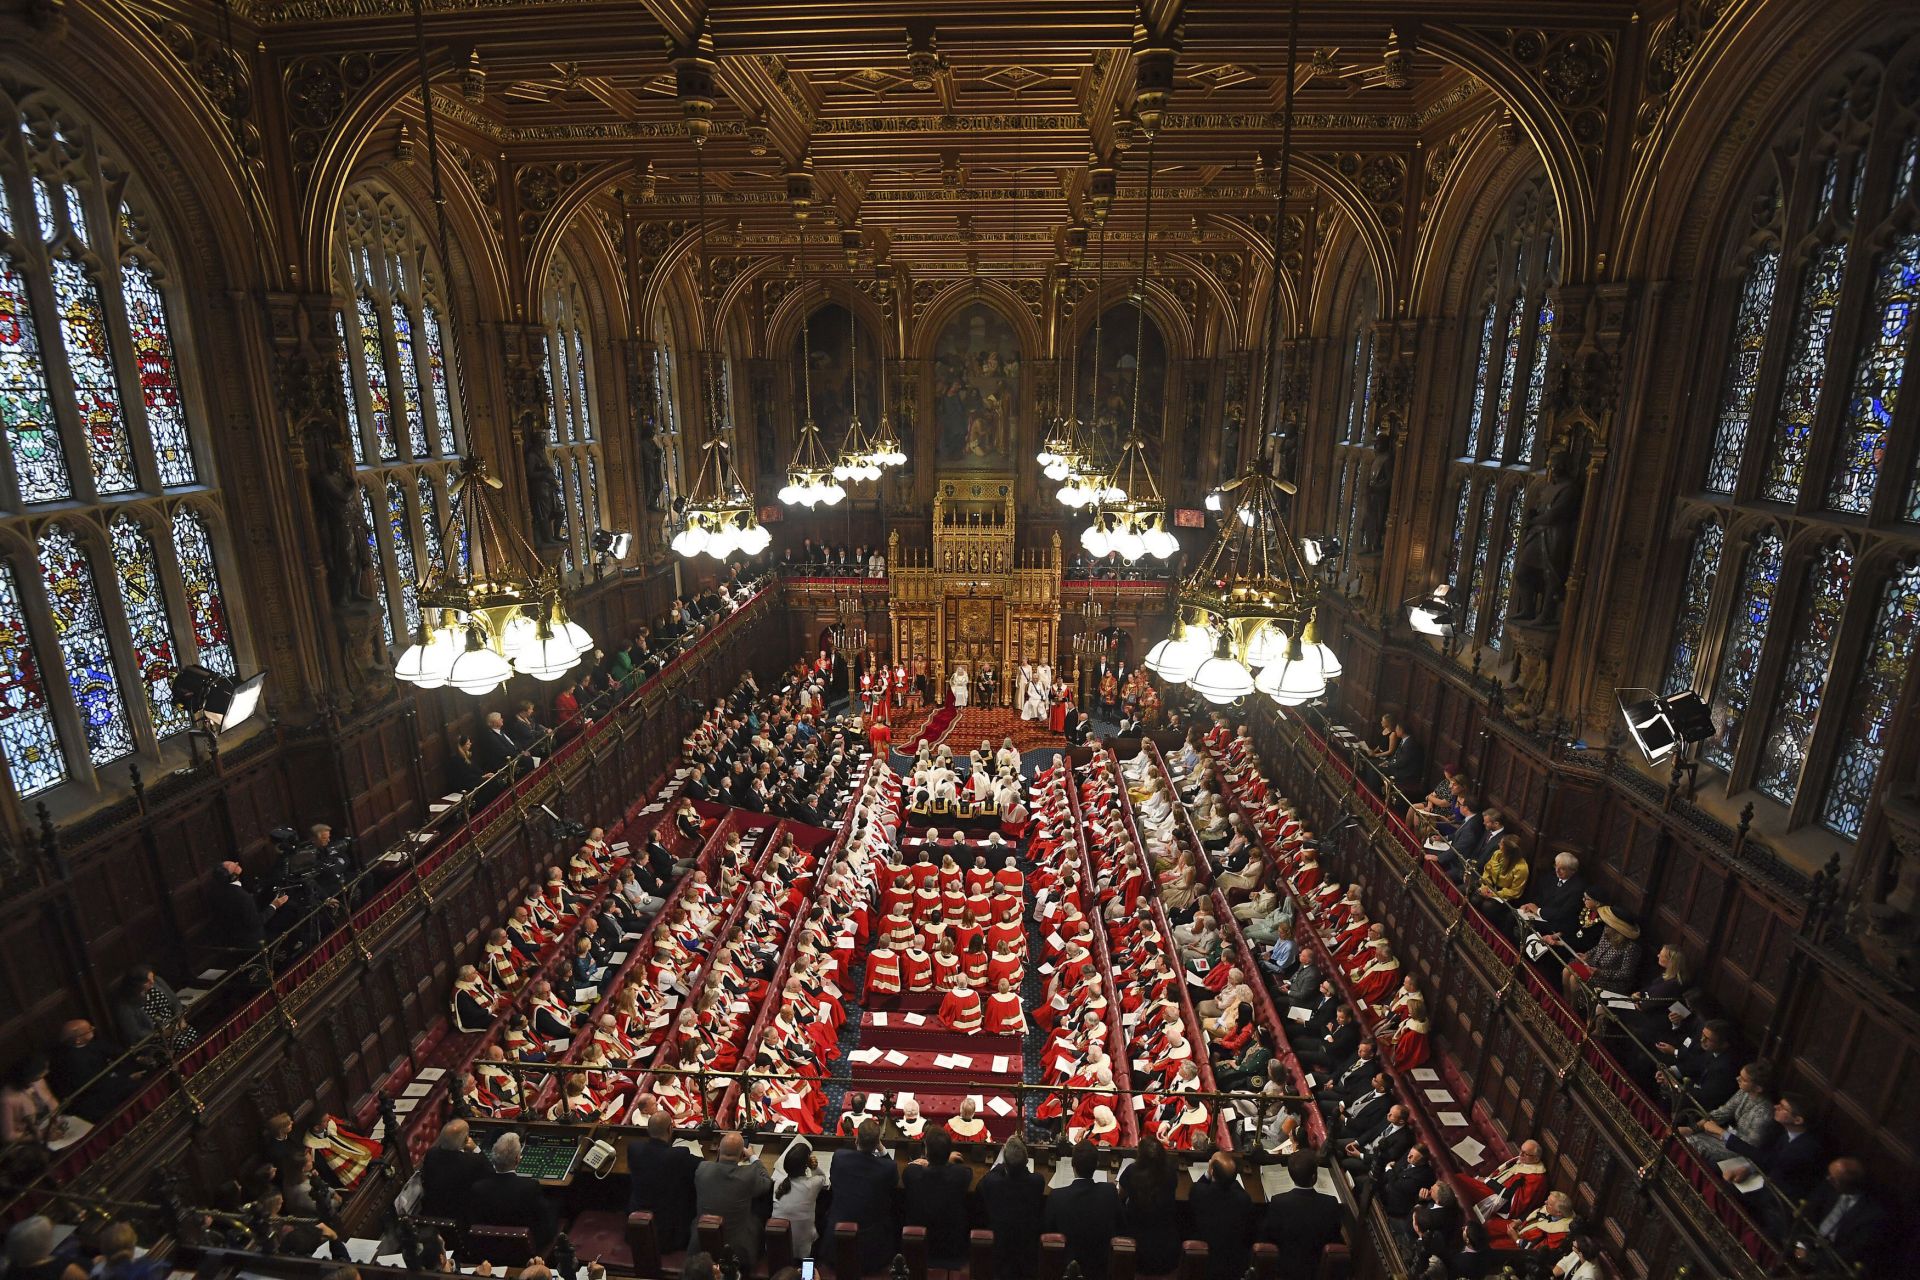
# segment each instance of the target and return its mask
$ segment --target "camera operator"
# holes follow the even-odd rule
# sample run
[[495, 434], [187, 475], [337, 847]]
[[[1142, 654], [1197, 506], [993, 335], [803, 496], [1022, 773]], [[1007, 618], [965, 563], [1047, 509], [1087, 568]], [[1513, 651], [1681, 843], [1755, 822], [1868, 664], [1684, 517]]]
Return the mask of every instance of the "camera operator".
[[214, 879], [211, 903], [216, 932], [224, 947], [256, 953], [265, 943], [272, 923], [289, 901], [288, 893], [276, 890], [270, 898], [246, 885], [240, 863], [232, 860], [222, 861]]

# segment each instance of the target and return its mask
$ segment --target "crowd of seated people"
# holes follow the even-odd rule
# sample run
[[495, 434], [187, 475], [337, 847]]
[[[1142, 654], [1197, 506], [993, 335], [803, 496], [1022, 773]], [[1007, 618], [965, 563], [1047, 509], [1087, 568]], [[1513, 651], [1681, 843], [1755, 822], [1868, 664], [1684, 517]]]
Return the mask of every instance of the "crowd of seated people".
[[689, 771], [685, 795], [823, 827], [832, 820], [839, 792], [845, 787], [852, 761], [871, 747], [860, 725], [852, 720], [825, 718], [821, 696], [822, 676], [811, 673], [796, 676], [770, 697], [762, 697], [750, 673], [731, 697], [719, 701], [684, 739], [683, 767]]
[[883, 579], [888, 575], [884, 550], [877, 546], [817, 543], [807, 536], [798, 547], [789, 546], [781, 552], [777, 565], [783, 573], [800, 576], [861, 577]]
[[[1537, 867], [1496, 806], [1482, 805], [1464, 772], [1448, 765], [1434, 785], [1401, 786], [1413, 799], [1406, 812], [1430, 863], [1519, 944], [1571, 1000], [1604, 1003], [1623, 1062], [1670, 1108], [1685, 1143], [1723, 1178], [1757, 1224], [1788, 1251], [1872, 1265], [1888, 1246], [1891, 1219], [1884, 1199], [1868, 1185], [1861, 1161], [1829, 1152], [1810, 1122], [1810, 1099], [1776, 1087], [1769, 1063], [1742, 1046], [1735, 1025], [1715, 1013], [1710, 997], [1691, 983], [1685, 955], [1676, 945], [1658, 948], [1654, 973], [1647, 972], [1635, 919], [1605, 901], [1568, 851]], [[1288, 839], [1303, 829], [1301, 819], [1264, 784], [1245, 726], [1233, 732], [1221, 721], [1206, 736], [1223, 778], [1277, 858], [1296, 906], [1313, 928], [1294, 937], [1285, 929], [1261, 962], [1296, 1012], [1295, 1053], [1331, 1082], [1320, 1098], [1340, 1108], [1328, 1117], [1348, 1128], [1378, 1112], [1383, 1091], [1366, 1078], [1384, 1061], [1380, 1085], [1432, 1055], [1424, 1002], [1412, 977], [1400, 977], [1385, 926], [1367, 919], [1362, 889], [1328, 882], [1306, 842]], [[1538, 1146], [1530, 1141], [1490, 1179], [1501, 1200], [1487, 1192], [1442, 1214], [1430, 1208], [1442, 1185], [1437, 1182], [1409, 1220], [1407, 1238], [1451, 1267], [1477, 1265], [1460, 1254], [1522, 1248], [1552, 1258], [1563, 1276], [1598, 1267], [1601, 1253], [1566, 1192], [1547, 1190]], [[1480, 1188], [1475, 1179], [1459, 1175], [1448, 1193], [1459, 1200]], [[1362, 1129], [1361, 1155], [1392, 1128]], [[1391, 1165], [1370, 1159], [1364, 1171], [1385, 1178]], [[1438, 1237], [1420, 1223], [1462, 1223]], [[1347, 1003], [1347, 996], [1367, 1001], [1364, 1016]]]
[[1042, 1126], [1062, 1133], [1067, 1142], [1107, 1147], [1122, 1145], [1123, 1083], [1127, 1069], [1118, 1009], [1094, 952], [1094, 930], [1086, 915], [1084, 834], [1073, 812], [1073, 773], [1064, 757], [1058, 755], [1032, 779], [1029, 854], [1034, 866], [1028, 877], [1034, 916], [1042, 931], [1043, 955], [1036, 959], [1045, 980], [1042, 997], [1030, 1013], [1036, 1034], [1045, 1037], [1041, 1058], [1041, 1082], [1060, 1089], [1043, 1097], [1033, 1113]]
[[1070, 580], [1127, 581], [1159, 581], [1179, 578], [1183, 571], [1178, 565], [1145, 557], [1130, 562], [1115, 552], [1098, 558], [1078, 549], [1069, 559], [1063, 577]]

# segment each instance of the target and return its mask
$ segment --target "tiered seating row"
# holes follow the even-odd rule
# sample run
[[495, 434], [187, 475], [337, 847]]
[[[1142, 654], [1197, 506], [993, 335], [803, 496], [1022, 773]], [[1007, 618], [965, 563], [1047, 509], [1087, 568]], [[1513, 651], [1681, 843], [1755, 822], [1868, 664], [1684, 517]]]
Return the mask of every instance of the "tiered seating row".
[[[1078, 787], [1070, 770], [1065, 784], [1080, 862], [1083, 908], [1091, 910], [1090, 917], [1093, 956], [1102, 980], [1110, 1014], [1108, 1021], [1109, 1051], [1114, 1067], [1114, 1084], [1120, 1103], [1118, 1117], [1122, 1146], [1137, 1146], [1139, 1135], [1138, 1117], [1128, 1069], [1131, 1061], [1122, 1020], [1118, 986], [1115, 981], [1103, 923], [1098, 920], [1098, 904], [1092, 895], [1096, 880], [1088, 850], [1088, 840]], [[1068, 1111], [1076, 1099], [1068, 1098]]]

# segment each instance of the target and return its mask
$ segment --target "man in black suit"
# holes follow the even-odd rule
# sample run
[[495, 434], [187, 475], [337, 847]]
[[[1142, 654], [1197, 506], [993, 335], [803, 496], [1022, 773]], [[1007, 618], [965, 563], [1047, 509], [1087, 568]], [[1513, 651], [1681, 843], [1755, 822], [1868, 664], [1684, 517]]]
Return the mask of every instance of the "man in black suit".
[[1011, 1280], [1031, 1280], [1037, 1271], [1038, 1247], [1046, 1192], [1044, 1178], [1030, 1168], [1028, 1150], [1017, 1136], [1004, 1145], [999, 1161], [984, 1176], [978, 1188], [987, 1227], [994, 1235], [993, 1254], [995, 1274]]
[[694, 1207], [694, 1175], [700, 1162], [697, 1156], [673, 1143], [673, 1121], [663, 1113], [656, 1113], [648, 1119], [646, 1136], [630, 1143], [627, 1152], [629, 1179], [628, 1213], [651, 1212], [659, 1249], [664, 1254], [686, 1248]]
[[522, 700], [517, 707], [515, 717], [504, 726], [505, 731], [519, 749], [537, 756], [544, 756], [548, 749], [544, 744], [550, 731], [536, 720], [534, 704], [529, 700]]
[[419, 1208], [419, 1216], [464, 1222], [468, 1220], [468, 1193], [476, 1182], [492, 1174], [492, 1165], [471, 1141], [468, 1121], [456, 1118], [448, 1121], [442, 1128], [432, 1149], [427, 1152], [420, 1165], [422, 1192]]
[[1416, 1143], [1402, 1155], [1384, 1168], [1376, 1186], [1377, 1199], [1389, 1216], [1396, 1219], [1409, 1218], [1416, 1207], [1423, 1203], [1422, 1192], [1433, 1185], [1436, 1171], [1424, 1148]]
[[1253, 1205], [1237, 1174], [1234, 1158], [1230, 1153], [1216, 1152], [1209, 1162], [1206, 1173], [1192, 1183], [1188, 1203], [1193, 1219], [1193, 1238], [1206, 1242], [1209, 1251], [1205, 1280], [1240, 1280], [1248, 1263]]
[[1808, 1103], [1802, 1094], [1785, 1093], [1776, 1100], [1772, 1114], [1780, 1133], [1766, 1146], [1754, 1146], [1733, 1132], [1726, 1135], [1727, 1150], [1746, 1159], [1749, 1168], [1729, 1168], [1730, 1181], [1742, 1181], [1750, 1171], [1757, 1170], [1777, 1196], [1762, 1188], [1746, 1195], [1745, 1200], [1777, 1236], [1786, 1228], [1786, 1206], [1798, 1204], [1812, 1194], [1827, 1167], [1824, 1143], [1808, 1126]]
[[475, 1182], [468, 1193], [467, 1220], [473, 1224], [488, 1226], [523, 1227], [530, 1232], [534, 1254], [543, 1254], [553, 1241], [558, 1225], [557, 1210], [535, 1180], [518, 1176], [516, 1172], [522, 1158], [522, 1143], [518, 1134], [508, 1131], [495, 1140], [490, 1153], [492, 1171]]
[[1376, 1063], [1370, 1075], [1366, 1091], [1323, 1110], [1330, 1136], [1374, 1135], [1386, 1122], [1387, 1113], [1393, 1103], [1390, 1081], [1386, 1073]]
[[1319, 1043], [1296, 1043], [1296, 1057], [1302, 1065], [1323, 1072], [1340, 1073], [1357, 1055], [1361, 1034], [1350, 1007], [1343, 1002], [1336, 1007], [1334, 1025]]
[[221, 863], [211, 891], [212, 914], [216, 925], [215, 935], [226, 948], [251, 952], [258, 951], [265, 941], [272, 918], [288, 901], [286, 894], [275, 895], [263, 910], [258, 899], [242, 882], [243, 870], [240, 863], [230, 860]]
[[138, 1074], [112, 1066], [121, 1054], [118, 1048], [99, 1038], [93, 1023], [82, 1018], [64, 1022], [56, 1045], [49, 1054], [48, 1084], [60, 1099], [66, 1112], [94, 1124], [115, 1111], [140, 1087]]
[[1805, 1205], [1804, 1223], [1811, 1229], [1794, 1244], [1798, 1258], [1811, 1257], [1814, 1236], [1822, 1240], [1848, 1265], [1869, 1267], [1880, 1261], [1891, 1232], [1892, 1222], [1888, 1212], [1866, 1186], [1865, 1166], [1857, 1158], [1843, 1157], [1829, 1163], [1826, 1179], [1813, 1190]]
[[859, 1229], [859, 1252], [863, 1273], [883, 1270], [896, 1252], [899, 1232], [896, 1209], [898, 1170], [892, 1156], [881, 1153], [879, 1123], [867, 1120], [858, 1128], [856, 1149], [842, 1149], [833, 1156], [828, 1175], [833, 1191], [830, 1218], [820, 1228], [821, 1239], [832, 1239], [839, 1222], [853, 1222]]
[[1352, 1174], [1378, 1178], [1385, 1168], [1412, 1147], [1415, 1136], [1411, 1126], [1409, 1110], [1404, 1104], [1392, 1104], [1379, 1125], [1350, 1132], [1339, 1159], [1342, 1167]]
[[1671, 1061], [1666, 1072], [1670, 1086], [1675, 1083], [1684, 1087], [1703, 1110], [1713, 1110], [1731, 1098], [1738, 1085], [1739, 1064], [1735, 1052], [1735, 1030], [1732, 1023], [1721, 1018], [1705, 1023], [1695, 1044], [1676, 1047], [1663, 1044], [1655, 1046], [1656, 1050], [1671, 1053]]
[[1544, 934], [1564, 934], [1573, 932], [1577, 927], [1586, 892], [1586, 883], [1580, 875], [1578, 858], [1571, 853], [1563, 852], [1555, 856], [1552, 877], [1545, 879], [1527, 902], [1519, 908], [1519, 913], [1538, 932]]
[[475, 759], [484, 773], [492, 774], [518, 754], [520, 748], [505, 728], [503, 714], [497, 711], [486, 713], [481, 729], [475, 735]]
[[1270, 1199], [1258, 1233], [1259, 1241], [1275, 1244], [1281, 1250], [1275, 1274], [1276, 1280], [1309, 1280], [1317, 1274], [1320, 1258], [1326, 1246], [1339, 1240], [1342, 1233], [1342, 1211], [1337, 1198], [1314, 1190], [1318, 1164], [1312, 1152], [1300, 1151], [1287, 1158], [1287, 1169], [1294, 1188]]
[[1381, 1065], [1375, 1061], [1376, 1045], [1371, 1037], [1363, 1037], [1357, 1047], [1357, 1057], [1340, 1071], [1333, 1074], [1328, 1084], [1316, 1092], [1316, 1098], [1324, 1108], [1351, 1103], [1367, 1094], [1374, 1085], [1374, 1077]]
[[1107, 1274], [1110, 1245], [1118, 1230], [1121, 1208], [1113, 1185], [1093, 1180], [1099, 1161], [1099, 1149], [1084, 1141], [1075, 1147], [1072, 1154], [1073, 1182], [1051, 1193], [1047, 1202], [1043, 1221], [1045, 1232], [1061, 1234], [1065, 1240], [1065, 1261], [1078, 1263], [1082, 1277], [1098, 1277]]
[[967, 1267], [969, 1234], [966, 1198], [971, 1186], [971, 1173], [945, 1130], [928, 1127], [925, 1134], [923, 1155], [909, 1163], [902, 1174], [902, 1223], [925, 1228], [929, 1267], [956, 1272]]

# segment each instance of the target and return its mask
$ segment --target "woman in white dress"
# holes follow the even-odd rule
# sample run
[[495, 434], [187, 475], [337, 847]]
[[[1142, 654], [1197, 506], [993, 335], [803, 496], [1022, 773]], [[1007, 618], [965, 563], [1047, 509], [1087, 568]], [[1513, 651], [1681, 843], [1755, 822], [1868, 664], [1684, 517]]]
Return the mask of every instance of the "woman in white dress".
[[954, 706], [958, 709], [965, 709], [968, 705], [970, 679], [967, 668], [964, 664], [959, 664], [954, 670], [950, 678], [950, 688]]
[[810, 1256], [817, 1237], [817, 1204], [820, 1194], [828, 1185], [828, 1178], [819, 1168], [810, 1143], [803, 1137], [797, 1137], [783, 1154], [780, 1163], [780, 1175], [776, 1180], [772, 1216], [785, 1219], [790, 1225], [793, 1256], [800, 1259]]
[[1023, 658], [1018, 669], [1014, 704], [1022, 720], [1029, 720], [1033, 718], [1029, 710], [1030, 691], [1034, 680], [1034, 672], [1031, 662]]

